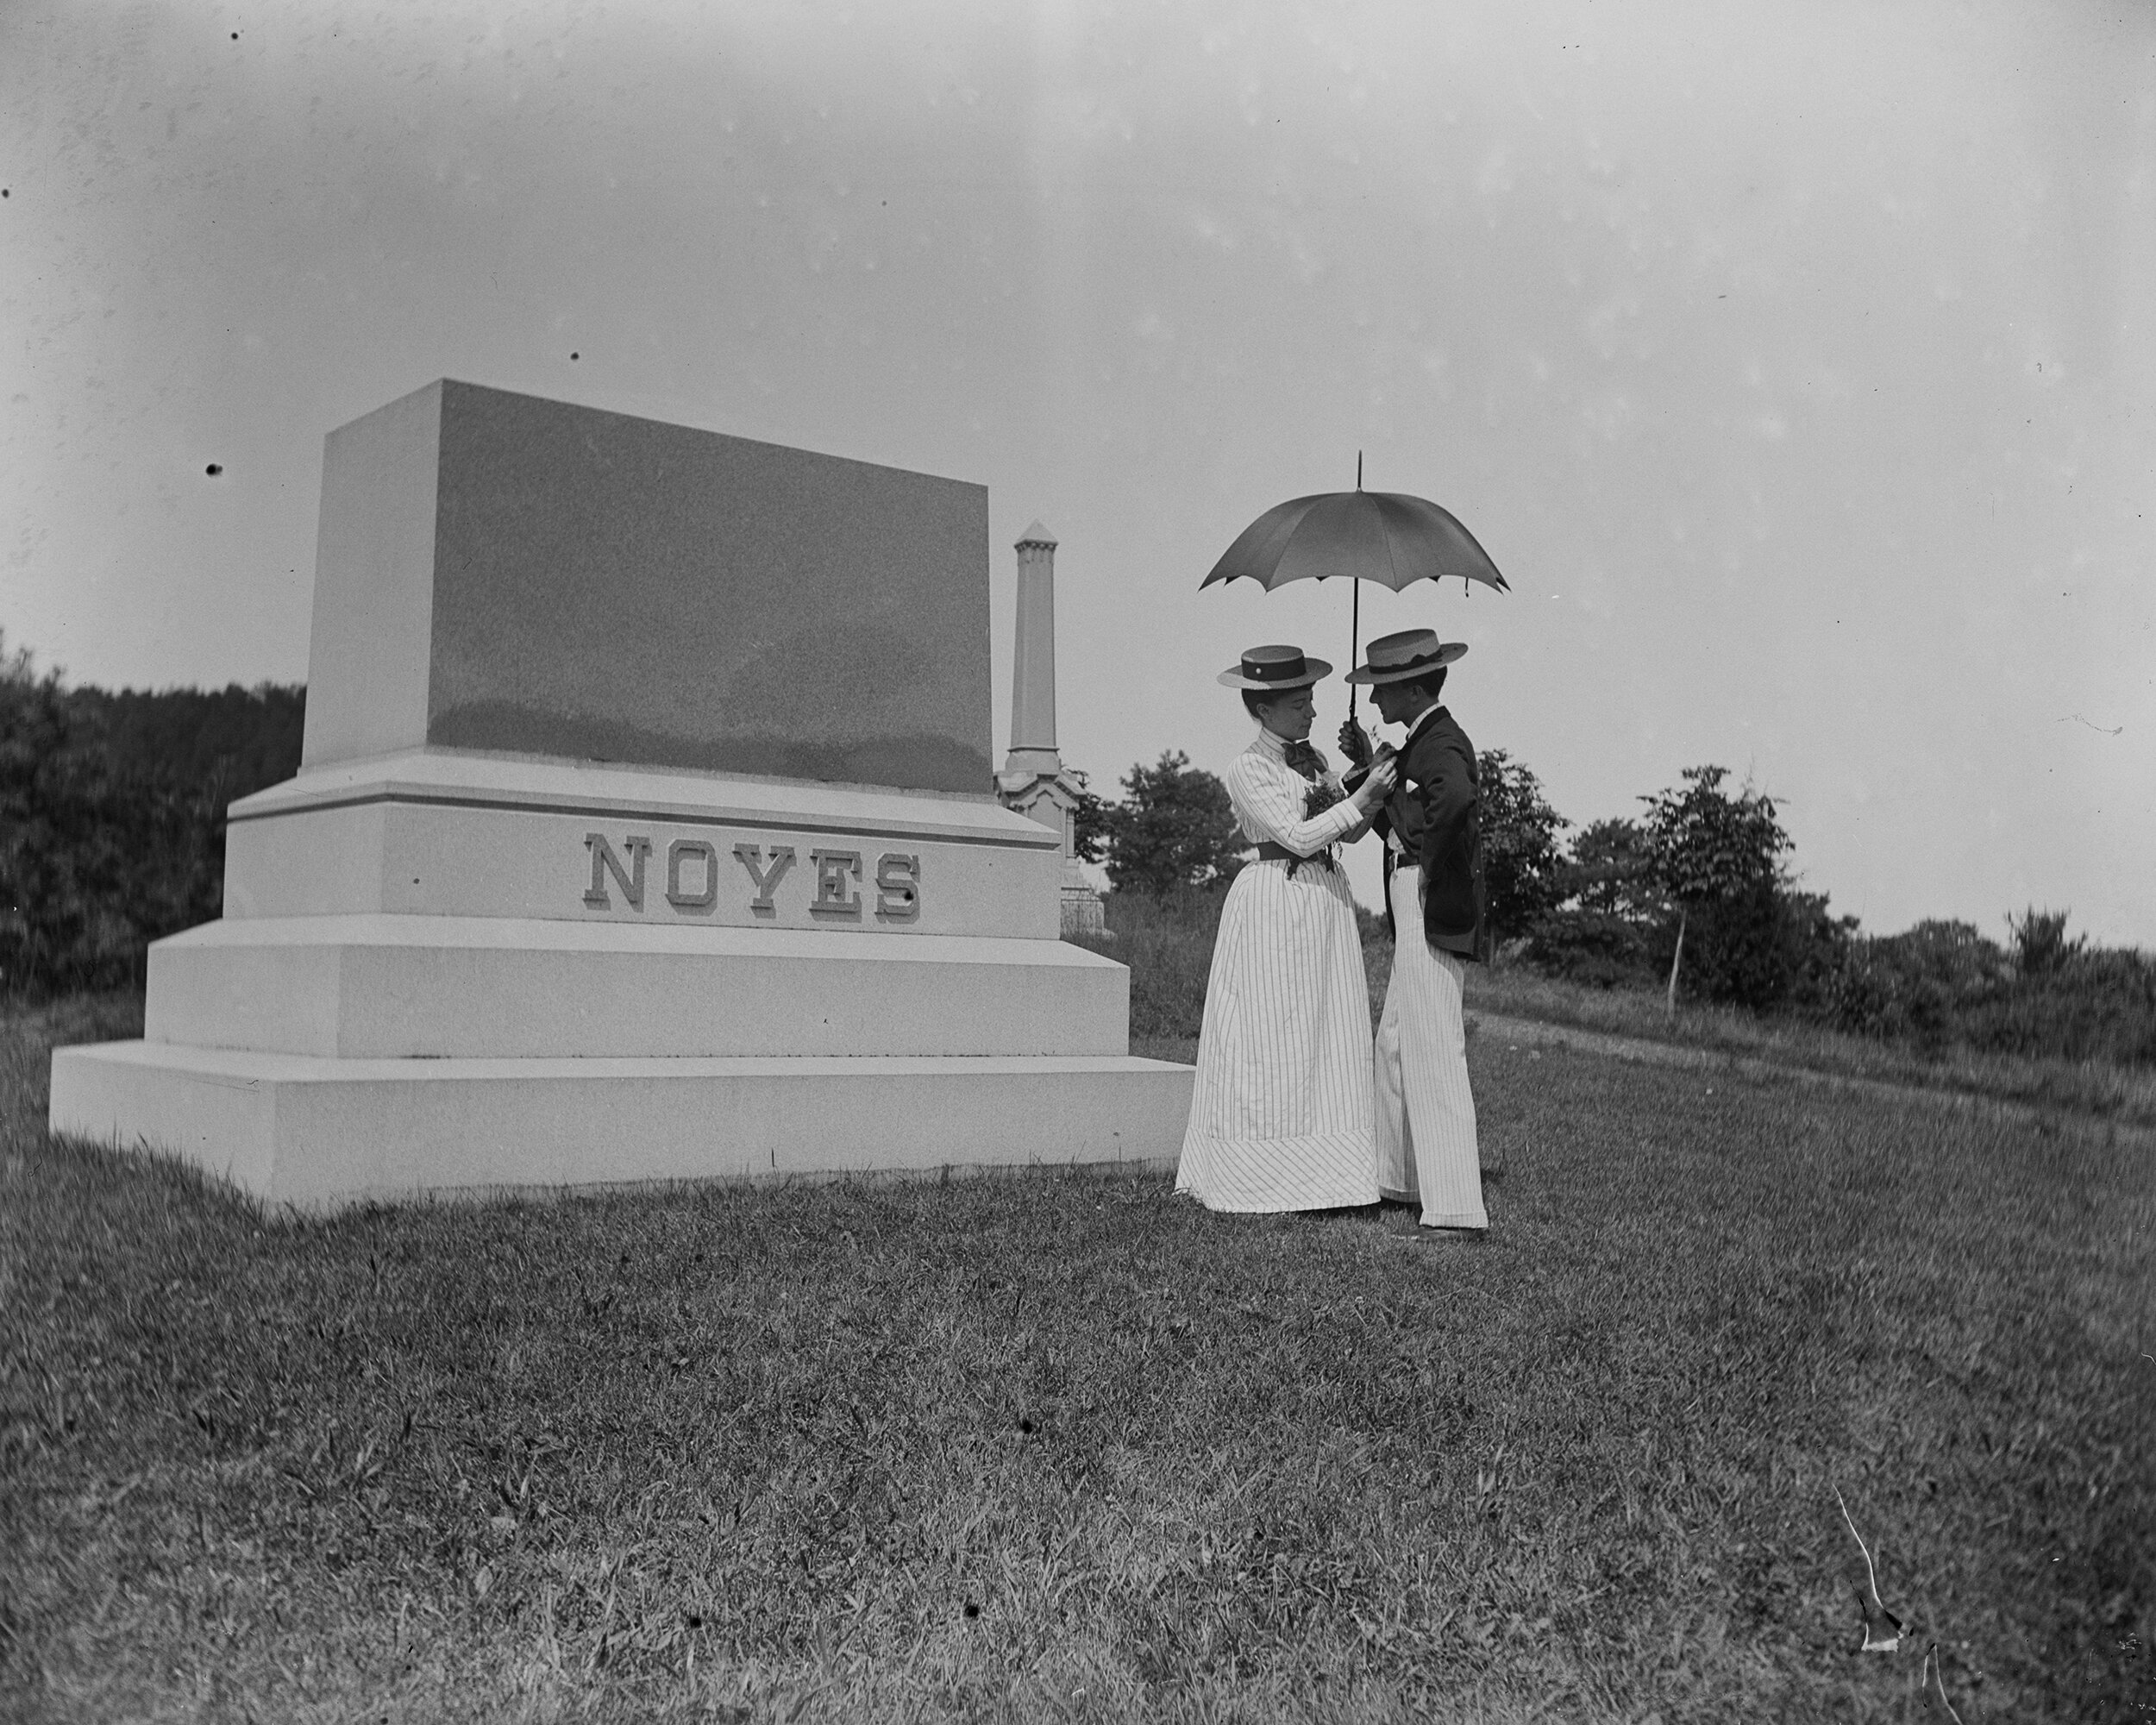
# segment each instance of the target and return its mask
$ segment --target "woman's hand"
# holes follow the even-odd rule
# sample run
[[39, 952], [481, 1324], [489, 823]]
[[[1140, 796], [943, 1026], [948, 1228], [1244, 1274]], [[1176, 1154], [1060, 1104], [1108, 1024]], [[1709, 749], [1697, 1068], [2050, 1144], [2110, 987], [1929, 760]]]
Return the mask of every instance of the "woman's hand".
[[1368, 775], [1354, 793], [1353, 802], [1366, 816], [1374, 814], [1389, 797], [1397, 784], [1398, 772], [1396, 759], [1389, 754], [1380, 756], [1369, 769]]

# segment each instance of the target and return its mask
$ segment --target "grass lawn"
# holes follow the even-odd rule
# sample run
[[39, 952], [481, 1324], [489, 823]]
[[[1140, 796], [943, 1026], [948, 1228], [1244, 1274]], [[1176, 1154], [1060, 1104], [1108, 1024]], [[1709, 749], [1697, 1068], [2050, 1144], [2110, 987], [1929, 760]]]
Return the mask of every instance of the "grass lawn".
[[[2156, 1709], [2156, 1349], [2147, 1244], [2156, 1220], [2156, 1135], [2087, 1115], [2052, 1118], [1476, 1043], [1473, 1074], [1494, 1162], [1487, 1243], [1427, 1245], [1365, 1215], [1254, 1220], [1211, 1216], [1153, 1177], [678, 1190], [539, 1203], [372, 1209], [321, 1222], [265, 1214], [168, 1164], [48, 1140], [42, 1126], [48, 1044], [132, 1032], [124, 1000], [0, 1020], [0, 1716], [11, 1719], [813, 1718], [1946, 1720], [1937, 1686], [1919, 1694], [1927, 1642], [1961, 1720], [2130, 1721]], [[1833, 1492], [1871, 1546], [1881, 1595], [1915, 1634], [1895, 1654], [1858, 1653], [1861, 1557]]]

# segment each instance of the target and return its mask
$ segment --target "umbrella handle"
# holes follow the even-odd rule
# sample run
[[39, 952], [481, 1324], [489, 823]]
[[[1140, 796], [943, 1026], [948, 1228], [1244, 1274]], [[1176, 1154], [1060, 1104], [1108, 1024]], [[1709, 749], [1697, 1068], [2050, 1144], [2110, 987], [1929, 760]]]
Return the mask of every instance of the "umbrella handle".
[[[1359, 658], [1359, 599], [1360, 580], [1351, 578], [1351, 634], [1350, 670], [1354, 669]], [[1359, 693], [1359, 686], [1351, 682], [1351, 721], [1356, 718]], [[1360, 459], [1358, 451], [1358, 489], [1360, 478]]]

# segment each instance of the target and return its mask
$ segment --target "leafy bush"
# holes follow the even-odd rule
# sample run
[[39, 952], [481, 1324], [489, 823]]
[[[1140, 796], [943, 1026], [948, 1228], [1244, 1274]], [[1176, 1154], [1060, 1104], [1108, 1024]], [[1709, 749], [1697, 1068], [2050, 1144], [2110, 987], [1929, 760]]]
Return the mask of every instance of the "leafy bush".
[[155, 693], [125, 689], [116, 693], [89, 686], [72, 689], [66, 697], [78, 721], [100, 739], [100, 748], [123, 772], [166, 783], [198, 787], [217, 807], [293, 775], [299, 762], [304, 722], [304, 688], [266, 684], [250, 689], [233, 684], [219, 691], [177, 688]]
[[1166, 894], [1222, 884], [1233, 875], [1246, 846], [1224, 783], [1211, 773], [1193, 767], [1182, 751], [1164, 751], [1152, 768], [1137, 762], [1121, 781], [1126, 795], [1121, 802], [1103, 806], [1099, 815], [1107, 875], [1114, 890]]
[[2066, 936], [2068, 912], [2036, 911], [2032, 905], [2018, 919], [2009, 913], [2008, 921], [2014, 944], [2015, 964], [2022, 976], [2053, 974], [2070, 968], [2087, 950], [2083, 938]]
[[1672, 993], [1677, 988], [1690, 935], [1694, 991], [1709, 1000], [1757, 1008], [1774, 1004], [1786, 990], [1779, 856], [1792, 847], [1769, 796], [1747, 790], [1733, 796], [1720, 788], [1727, 769], [1707, 764], [1683, 770], [1683, 785], [1641, 798], [1649, 809], [1643, 827], [1655, 882], [1677, 908], [1677, 925], [1667, 932]]
[[1964, 1013], [1960, 1027], [1964, 1040], [1985, 1051], [2083, 1061], [2156, 1064], [2156, 963], [2134, 951], [2096, 950], [2081, 954], [2071, 964], [2053, 971], [2019, 975], [2006, 994]]
[[2032, 912], [2008, 919], [2013, 948], [2002, 947], [1966, 922], [1927, 920], [1899, 935], [1851, 941], [1845, 963], [1822, 990], [1817, 1014], [1839, 1029], [1935, 1050], [1958, 1044], [1989, 1052], [2125, 1064], [2156, 1063], [2156, 962], [2139, 952], [2089, 948], [2083, 938], [2065, 936], [2066, 913]]
[[1560, 903], [1575, 900], [1583, 909], [1619, 918], [1642, 928], [1659, 919], [1669, 907], [1655, 877], [1653, 856], [1647, 835], [1638, 822], [1622, 818], [1594, 821], [1580, 832], [1557, 871], [1555, 881]]
[[[1530, 966], [1550, 975], [1605, 988], [1651, 982], [1658, 975], [1652, 942], [1664, 919], [1674, 915], [1657, 881], [1652, 850], [1645, 830], [1634, 820], [1618, 819], [1596, 820], [1580, 831], [1550, 875], [1557, 902], [1529, 925], [1524, 957]], [[1668, 969], [1665, 946], [1661, 970]]]
[[1478, 757], [1477, 816], [1483, 847], [1491, 922], [1500, 940], [1523, 935], [1542, 917], [1554, 910], [1564, 896], [1558, 836], [1570, 824], [1551, 807], [1533, 772], [1501, 749], [1482, 751]]
[[2009, 982], [2006, 954], [1971, 923], [1934, 919], [1921, 922], [1902, 934], [1858, 940], [1829, 988], [1826, 1002], [1828, 1016], [1837, 1028], [1887, 1039], [1937, 1047], [1952, 1039], [1964, 1013], [2002, 996]]
[[1107, 841], [1107, 802], [1097, 793], [1091, 790], [1089, 775], [1082, 770], [1066, 767], [1062, 775], [1075, 794], [1072, 818], [1072, 852], [1081, 861], [1098, 863], [1104, 860]]
[[1529, 931], [1526, 957], [1529, 964], [1550, 975], [1605, 988], [1651, 981], [1656, 969], [1648, 946], [1647, 930], [1635, 919], [1608, 911], [1582, 906], [1554, 910], [1538, 919]]

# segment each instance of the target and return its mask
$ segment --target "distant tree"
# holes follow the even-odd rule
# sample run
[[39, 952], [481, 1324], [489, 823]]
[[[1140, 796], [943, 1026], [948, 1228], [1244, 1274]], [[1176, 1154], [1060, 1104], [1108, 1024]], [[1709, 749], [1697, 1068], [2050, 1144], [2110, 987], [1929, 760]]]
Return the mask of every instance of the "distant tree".
[[1164, 894], [1181, 888], [1210, 887], [1232, 875], [1239, 865], [1239, 853], [1246, 847], [1224, 785], [1214, 775], [1191, 767], [1187, 754], [1169, 750], [1151, 768], [1137, 762], [1122, 780], [1125, 799], [1102, 809], [1103, 843], [1107, 875], [1113, 888]]
[[221, 690], [109, 691], [90, 686], [73, 689], [66, 697], [78, 715], [95, 724], [116, 767], [122, 772], [199, 787], [218, 806], [292, 776], [300, 759], [304, 719], [304, 687], [264, 683], [249, 689], [233, 683]]
[[1643, 924], [1658, 919], [1664, 906], [1656, 881], [1653, 852], [1646, 833], [1639, 822], [1625, 819], [1604, 819], [1589, 824], [1572, 841], [1560, 881], [1567, 895], [1585, 911]]
[[1526, 954], [1529, 963], [1547, 974], [1601, 988], [1611, 988], [1654, 975], [1648, 947], [1648, 930], [1632, 919], [1610, 913], [1570, 904], [1542, 916], [1532, 925]]
[[0, 987], [11, 994], [38, 994], [58, 988], [110, 986], [129, 979], [139, 960], [138, 917], [155, 911], [150, 894], [129, 890], [147, 859], [169, 856], [178, 837], [172, 800], [117, 778], [95, 731], [76, 711], [56, 669], [38, 674], [27, 651], [0, 652]]
[[1688, 927], [1696, 919], [1712, 919], [1717, 962], [1708, 979], [1724, 986], [1713, 991], [1756, 1005], [1775, 991], [1753, 975], [1759, 947], [1778, 944], [1780, 856], [1792, 847], [1771, 798], [1748, 790], [1733, 797], [1720, 788], [1727, 769], [1707, 764], [1683, 770], [1683, 784], [1641, 799], [1648, 806], [1645, 827], [1657, 882], [1677, 907], [1679, 919], [1668, 985], [1668, 1008], [1672, 1013]]
[[1550, 974], [1607, 988], [1653, 975], [1650, 944], [1669, 908], [1655, 881], [1652, 855], [1645, 831], [1637, 821], [1619, 819], [1596, 820], [1576, 833], [1550, 877], [1557, 900], [1529, 925], [1527, 959]]
[[1561, 900], [1559, 834], [1572, 825], [1551, 808], [1534, 773], [1501, 749], [1482, 750], [1478, 757], [1477, 814], [1483, 848], [1491, 921], [1500, 939], [1521, 935]]
[[36, 919], [48, 889], [39, 861], [53, 848], [42, 782], [67, 739], [66, 709], [56, 672], [39, 675], [28, 648], [8, 651], [3, 636], [0, 636], [0, 987], [16, 993], [35, 965], [41, 938]]
[[2084, 952], [2085, 942], [2082, 937], [2067, 937], [2066, 932], [2069, 912], [2038, 911], [2031, 905], [2019, 918], [2009, 913], [2007, 919], [2017, 972], [2025, 978], [2047, 975], [2065, 969]]
[[1949, 1044], [1967, 1016], [2002, 1001], [2009, 991], [2011, 968], [2008, 955], [1971, 923], [1937, 919], [1921, 921], [1902, 933], [1852, 941], [1846, 965], [1824, 1004], [1828, 1020], [1840, 1030], [1936, 1048]]
[[8, 652], [0, 641], [0, 991], [22, 996], [140, 982], [148, 942], [215, 917], [221, 906], [225, 804], [292, 772], [298, 764], [304, 694], [296, 688], [145, 693], [63, 688], [58, 671], [37, 672], [28, 651]]

